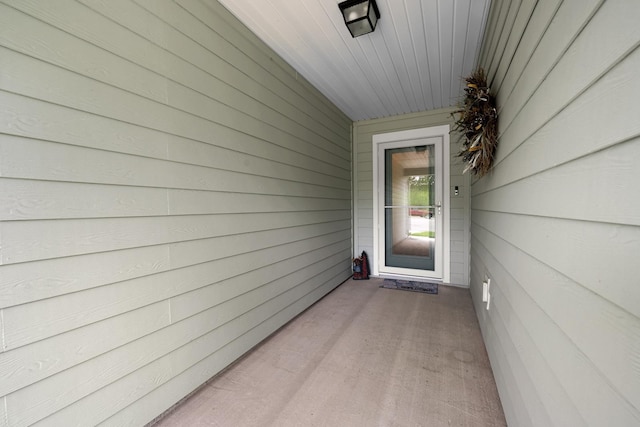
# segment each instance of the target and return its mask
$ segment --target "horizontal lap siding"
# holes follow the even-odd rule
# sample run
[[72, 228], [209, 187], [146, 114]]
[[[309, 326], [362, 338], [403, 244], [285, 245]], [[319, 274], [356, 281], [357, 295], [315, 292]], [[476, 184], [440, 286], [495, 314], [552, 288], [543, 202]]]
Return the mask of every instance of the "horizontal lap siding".
[[214, 0], [63, 1], [0, 1], [0, 298], [2, 345], [0, 356], [0, 425], [141, 425], [153, 419], [351, 275], [351, 122]]
[[[355, 248], [356, 254], [365, 251], [373, 257], [373, 170], [372, 137], [376, 134], [443, 125], [454, 125], [452, 115], [453, 109], [443, 109], [367, 121], [355, 122], [354, 127], [354, 188]], [[450, 208], [451, 230], [450, 243], [450, 282], [455, 285], [468, 286], [469, 280], [469, 174], [461, 174], [464, 167], [457, 155], [459, 151], [458, 137], [454, 132], [451, 137], [450, 157]], [[458, 186], [460, 196], [454, 197], [454, 186]]]
[[[640, 68], [640, 33], [636, 18], [640, 13], [640, 4], [626, 1], [564, 1], [544, 0], [536, 2], [522, 1], [517, 15], [505, 14], [509, 1], [495, 1], [480, 63], [489, 70], [490, 84], [497, 92], [500, 115], [500, 141], [492, 173], [472, 184], [472, 235], [471, 290], [509, 424], [526, 426], [605, 425], [640, 425], [640, 295], [635, 267], [640, 249], [640, 198], [636, 186], [640, 178], [640, 130], [637, 101], [640, 91], [637, 75]], [[481, 282], [487, 274], [491, 279], [491, 304], [489, 312], [481, 301]]]

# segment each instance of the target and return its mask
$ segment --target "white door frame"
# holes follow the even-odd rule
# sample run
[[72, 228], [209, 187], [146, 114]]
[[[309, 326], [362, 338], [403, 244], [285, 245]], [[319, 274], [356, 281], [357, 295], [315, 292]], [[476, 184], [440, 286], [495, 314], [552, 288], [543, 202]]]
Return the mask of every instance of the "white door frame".
[[[373, 165], [373, 217], [374, 239], [373, 256], [371, 260], [372, 276], [390, 276], [400, 278], [428, 278], [446, 283], [450, 283], [450, 153], [450, 140], [449, 135], [450, 129], [449, 125], [438, 126], [373, 135], [372, 141]], [[439, 137], [437, 144], [441, 144], [442, 156], [442, 165], [436, 165], [442, 168], [442, 234], [440, 238], [442, 250], [440, 256], [442, 260], [442, 270], [441, 274], [431, 276], [427, 273], [413, 276], [410, 271], [397, 270], [401, 273], [380, 273], [380, 267], [383, 262], [384, 251], [380, 250], [384, 221], [384, 213], [380, 209], [380, 186], [384, 187], [384, 177], [380, 176], [384, 168], [383, 165], [379, 165], [378, 152], [379, 144], [398, 142], [406, 142], [410, 145], [412, 140]]]

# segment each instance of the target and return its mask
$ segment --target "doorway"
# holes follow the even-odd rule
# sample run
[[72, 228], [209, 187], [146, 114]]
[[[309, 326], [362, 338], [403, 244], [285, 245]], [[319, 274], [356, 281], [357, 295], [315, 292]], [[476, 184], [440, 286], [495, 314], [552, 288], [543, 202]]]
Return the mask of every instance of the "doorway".
[[434, 127], [382, 134], [373, 136], [374, 183], [374, 241], [373, 274], [392, 277], [423, 278], [448, 282], [449, 270], [449, 211], [448, 206], [449, 194], [449, 126]]

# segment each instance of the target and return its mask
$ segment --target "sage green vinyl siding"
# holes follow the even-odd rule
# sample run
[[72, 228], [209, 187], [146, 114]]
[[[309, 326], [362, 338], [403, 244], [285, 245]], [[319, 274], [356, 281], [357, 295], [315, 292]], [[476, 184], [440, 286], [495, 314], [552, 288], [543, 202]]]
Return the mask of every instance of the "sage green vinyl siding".
[[[471, 222], [471, 291], [508, 422], [515, 426], [629, 426], [640, 425], [640, 290], [637, 267], [640, 253], [640, 166], [640, 127], [639, 123], [640, 69], [640, 2], [619, 0], [596, 1], [568, 0], [513, 1], [494, 0], [479, 63], [488, 71], [490, 87], [497, 93], [500, 121], [500, 138], [493, 171], [472, 183]], [[491, 304], [488, 312], [480, 299], [485, 275], [491, 278]]]
[[0, 358], [0, 426], [53, 425], [142, 425], [151, 421], [351, 275], [351, 121], [214, 0], [68, 1], [17, 0], [0, 2], [0, 328], [2, 339]]
[[[455, 109], [441, 109], [371, 120], [355, 122], [353, 131], [354, 161], [354, 248], [357, 255], [363, 251], [373, 257], [373, 172], [372, 139], [373, 135], [398, 131], [444, 125], [454, 125], [452, 113]], [[454, 131], [451, 135], [450, 160], [450, 283], [467, 287], [469, 282], [469, 174], [462, 174], [464, 167], [457, 156], [459, 149], [459, 137]], [[454, 186], [459, 187], [459, 196], [454, 196]]]

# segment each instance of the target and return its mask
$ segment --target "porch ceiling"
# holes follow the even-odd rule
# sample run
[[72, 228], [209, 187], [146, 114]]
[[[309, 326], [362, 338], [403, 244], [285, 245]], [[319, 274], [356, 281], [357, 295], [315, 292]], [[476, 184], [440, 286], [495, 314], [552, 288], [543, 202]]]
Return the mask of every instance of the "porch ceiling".
[[338, 5], [339, 0], [218, 0], [229, 10], [354, 121], [384, 117], [451, 106], [457, 103], [462, 93], [462, 79], [473, 70], [480, 47], [491, 0], [378, 0], [381, 17], [375, 32], [353, 39], [344, 24]]

